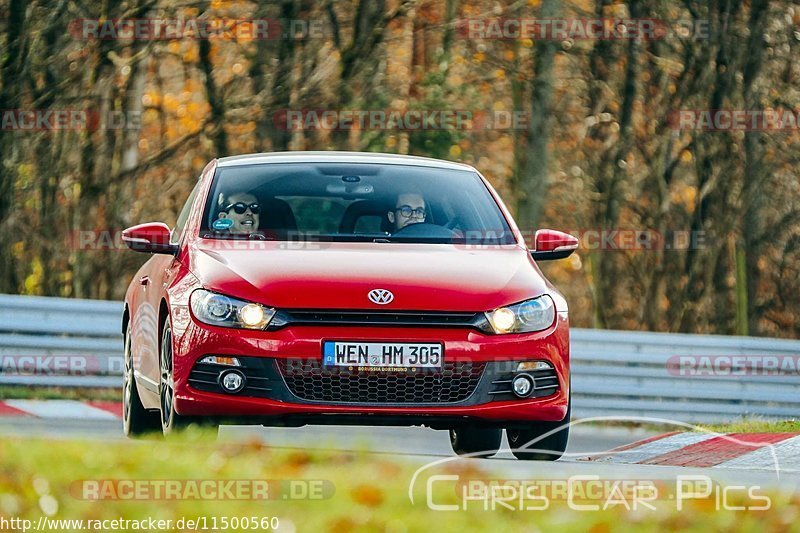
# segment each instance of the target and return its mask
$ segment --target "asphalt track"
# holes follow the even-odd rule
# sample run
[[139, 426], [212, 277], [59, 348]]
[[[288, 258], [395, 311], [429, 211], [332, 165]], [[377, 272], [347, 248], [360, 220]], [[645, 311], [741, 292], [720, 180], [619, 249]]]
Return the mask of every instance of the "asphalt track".
[[[572, 429], [567, 454], [558, 462], [518, 461], [509, 453], [506, 442], [498, 455], [490, 459], [468, 459], [482, 470], [494, 476], [505, 478], [533, 478], [561, 479], [572, 476], [598, 476], [604, 479], [640, 479], [673, 480], [678, 476], [700, 475], [708, 477], [722, 486], [747, 484], [780, 489], [787, 492], [800, 493], [800, 472], [779, 472], [764, 470], [729, 469], [592, 462], [585, 458], [655, 435], [651, 432], [639, 429], [579, 425]], [[450, 448], [447, 432], [420, 428], [309, 426], [298, 428], [265, 428], [258, 426], [224, 426], [220, 432], [220, 442], [256, 439], [268, 447], [328, 451], [347, 451], [382, 455], [406, 461], [421, 467], [440, 461], [457, 460]], [[120, 420], [71, 420], [31, 418], [0, 418], [0, 434], [4, 437], [40, 437], [60, 439], [74, 438], [95, 441], [114, 441], [123, 439]]]
[[[220, 440], [258, 439], [268, 446], [343, 451], [363, 451], [374, 453], [417, 456], [446, 457], [453, 455], [449, 444], [447, 432], [415, 427], [408, 428], [345, 426], [308, 426], [297, 428], [266, 428], [259, 426], [223, 426], [220, 431]], [[87, 439], [92, 440], [124, 440], [120, 420], [23, 418], [0, 418], [0, 434], [7, 436]], [[599, 429], [574, 428], [571, 438], [568, 453], [591, 453], [603, 451], [639, 440], [655, 434], [644, 430], [618, 429]], [[504, 450], [496, 458], [514, 460], [504, 443]]]

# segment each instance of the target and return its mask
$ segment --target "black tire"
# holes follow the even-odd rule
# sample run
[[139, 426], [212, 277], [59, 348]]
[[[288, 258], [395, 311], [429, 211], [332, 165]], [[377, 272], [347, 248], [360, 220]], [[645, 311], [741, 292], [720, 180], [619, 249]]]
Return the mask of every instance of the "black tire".
[[[538, 422], [532, 427], [523, 429], [515, 428], [506, 429], [507, 436], [512, 453], [517, 459], [524, 460], [554, 461], [562, 457], [566, 450], [568, 444], [571, 415], [571, 400], [566, 415], [562, 421], [550, 422]], [[528, 443], [558, 428], [561, 429], [533, 443], [528, 447], [532, 452], [524, 448]]]
[[454, 452], [459, 455], [477, 454], [471, 456], [481, 458], [486, 458], [494, 456], [498, 451], [501, 445], [502, 439], [502, 429], [496, 428], [461, 427], [449, 430], [451, 446]]
[[126, 436], [134, 438], [157, 433], [161, 429], [158, 412], [145, 409], [139, 396], [134, 373], [131, 345], [130, 325], [127, 326], [124, 341], [124, 364], [123, 387], [123, 431]]
[[219, 426], [201, 418], [192, 417], [181, 415], [174, 410], [175, 396], [172, 372], [173, 364], [171, 323], [168, 317], [163, 327], [160, 349], [160, 377], [159, 384], [160, 424], [164, 436], [169, 436], [182, 431], [192, 425], [200, 426], [207, 430], [203, 432], [203, 438], [217, 438]]

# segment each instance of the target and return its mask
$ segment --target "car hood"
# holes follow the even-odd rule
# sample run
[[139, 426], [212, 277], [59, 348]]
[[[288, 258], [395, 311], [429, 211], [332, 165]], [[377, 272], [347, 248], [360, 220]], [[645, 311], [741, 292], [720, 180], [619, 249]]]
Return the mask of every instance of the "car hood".
[[[514, 245], [485, 249], [462, 246], [431, 244], [374, 243], [307, 243], [294, 250], [290, 242], [216, 241], [202, 239], [190, 246], [189, 267], [207, 289], [278, 308], [293, 309], [355, 309], [402, 310], [483, 311], [541, 295], [550, 288], [525, 249]], [[371, 289], [388, 289], [395, 297], [388, 305], [376, 305], [367, 298]]]

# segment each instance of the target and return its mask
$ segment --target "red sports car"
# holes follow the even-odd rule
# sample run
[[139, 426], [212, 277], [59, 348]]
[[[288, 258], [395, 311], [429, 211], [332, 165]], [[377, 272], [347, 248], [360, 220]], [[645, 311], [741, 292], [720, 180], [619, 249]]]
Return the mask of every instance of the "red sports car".
[[[517, 458], [557, 459], [566, 449], [568, 430], [551, 432], [570, 420], [570, 395], [568, 312], [566, 300], [543, 276], [535, 261], [565, 258], [579, 246], [576, 238], [558, 231], [538, 230], [530, 251], [505, 206], [483, 175], [468, 165], [424, 158], [370, 153], [294, 152], [227, 157], [208, 163], [172, 229], [162, 223], [145, 223], [125, 230], [122, 238], [131, 249], [154, 254], [135, 275], [126, 293], [122, 328], [125, 337], [124, 432], [131, 437], [154, 430], [168, 433], [192, 423], [217, 427], [223, 423], [298, 426], [306, 424], [419, 425], [448, 430], [456, 453], [492, 456], [499, 448], [504, 428]], [[547, 434], [528, 451], [517, 446]]]

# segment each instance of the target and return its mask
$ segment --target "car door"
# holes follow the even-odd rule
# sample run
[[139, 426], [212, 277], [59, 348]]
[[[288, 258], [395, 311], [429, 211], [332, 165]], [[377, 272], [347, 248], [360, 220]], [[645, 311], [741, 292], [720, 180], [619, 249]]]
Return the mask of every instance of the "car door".
[[[162, 300], [166, 300], [166, 290], [174, 280], [178, 272], [180, 265], [176, 256], [164, 254], [154, 254], [140, 271], [136, 290], [137, 312], [134, 318], [134, 328], [137, 332], [135, 345], [134, 360], [138, 362], [137, 374], [144, 387], [152, 392], [156, 392], [160, 377], [160, 338], [159, 317]], [[180, 242], [196, 196], [200, 186], [199, 180], [182, 209], [172, 233], [174, 242]]]

